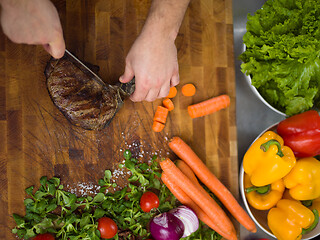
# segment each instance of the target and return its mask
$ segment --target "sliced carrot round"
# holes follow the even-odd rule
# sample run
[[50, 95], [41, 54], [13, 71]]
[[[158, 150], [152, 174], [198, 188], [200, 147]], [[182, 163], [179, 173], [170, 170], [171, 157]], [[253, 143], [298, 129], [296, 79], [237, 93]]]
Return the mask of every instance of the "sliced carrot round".
[[171, 87], [169, 91], [169, 95], [168, 93], [167, 98], [174, 98], [176, 96], [177, 92], [177, 91], [176, 87]]
[[191, 83], [190, 83], [183, 85], [183, 87], [181, 89], [182, 94], [185, 96], [192, 96], [196, 93], [196, 89], [194, 85]]

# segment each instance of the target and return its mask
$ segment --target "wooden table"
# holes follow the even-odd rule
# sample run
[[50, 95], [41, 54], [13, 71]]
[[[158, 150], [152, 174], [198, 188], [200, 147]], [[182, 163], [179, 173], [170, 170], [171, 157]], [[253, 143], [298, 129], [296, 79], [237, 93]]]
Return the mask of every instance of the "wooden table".
[[[233, 46], [232, 0], [193, 0], [190, 4], [176, 41], [179, 61], [181, 82], [178, 88], [178, 94], [173, 100], [176, 108], [169, 115], [164, 131], [155, 134], [151, 129], [152, 120], [156, 107], [161, 104], [160, 100], [153, 102], [134, 103], [128, 100], [116, 116], [110, 126], [101, 131], [88, 131], [72, 126], [52, 103], [45, 86], [44, 68], [50, 57], [40, 46], [15, 45], [1, 33], [0, 38], [0, 194], [0, 239], [16, 239], [10, 232], [14, 224], [12, 213], [24, 214], [23, 201], [25, 197], [24, 189], [31, 185], [39, 186], [39, 178], [44, 175], [60, 177], [64, 185], [71, 191], [81, 194], [89, 194], [95, 191], [95, 184], [103, 175], [105, 169], [115, 169], [122, 160], [122, 151], [128, 147], [138, 157], [148, 161], [154, 154], [164, 157], [176, 158], [166, 144], [172, 136], [178, 135], [187, 142], [207, 165], [238, 198], [238, 169], [235, 106], [235, 84]], [[101, 66], [99, 75], [107, 82], [116, 82], [119, 76], [123, 73], [125, 57], [142, 27], [150, 5], [150, 1], [134, 0], [67, 0], [54, 0], [61, 17], [67, 48], [82, 60]], [[188, 115], [186, 109], [189, 104], [198, 102], [221, 94], [228, 94], [231, 98], [231, 106], [212, 115], [192, 120]], [[183, 83], [194, 83], [198, 89], [195, 97], [183, 97], [180, 90]]]

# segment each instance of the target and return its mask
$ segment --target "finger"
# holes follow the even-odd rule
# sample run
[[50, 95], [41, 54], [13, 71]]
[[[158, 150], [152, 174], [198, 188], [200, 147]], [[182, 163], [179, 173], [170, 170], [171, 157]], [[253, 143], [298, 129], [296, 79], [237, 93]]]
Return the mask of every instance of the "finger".
[[145, 85], [140, 83], [140, 82], [144, 82], [139, 79], [136, 78], [135, 86], [135, 90], [133, 94], [130, 97], [130, 99], [134, 102], [139, 102], [145, 100], [146, 97], [149, 91], [149, 88], [145, 88], [147, 87]]
[[130, 65], [128, 64], [126, 64], [125, 71], [123, 75], [121, 77], [120, 75], [119, 81], [123, 83], [126, 83], [132, 80], [134, 76], [134, 72]]
[[55, 41], [51, 42], [48, 44], [44, 45], [45, 50], [55, 58], [57, 59], [62, 57], [64, 55], [65, 51], [65, 42], [63, 38], [59, 38]]
[[167, 96], [168, 96], [170, 88], [170, 85], [168, 84], [166, 84], [162, 86], [159, 92], [158, 97], [159, 98], [163, 98]]
[[136, 102], [140, 102], [144, 100], [145, 100], [146, 97], [148, 93], [148, 91], [139, 92], [136, 90], [130, 97], [131, 101]]
[[170, 82], [170, 87], [177, 86], [179, 83], [180, 82], [179, 73], [178, 73], [174, 75], [173, 75]]
[[158, 98], [160, 90], [158, 89], [150, 89], [144, 100], [149, 102], [153, 102], [154, 101]]

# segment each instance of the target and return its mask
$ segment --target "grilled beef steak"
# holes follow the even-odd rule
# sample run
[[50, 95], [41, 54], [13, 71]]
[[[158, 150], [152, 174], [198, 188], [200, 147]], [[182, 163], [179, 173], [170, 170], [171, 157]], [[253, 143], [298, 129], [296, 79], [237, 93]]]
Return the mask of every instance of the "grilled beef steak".
[[66, 55], [60, 59], [51, 58], [47, 64], [45, 72], [47, 87], [50, 96], [52, 100], [57, 107], [72, 124], [90, 130], [99, 130], [104, 128], [112, 119], [116, 113], [121, 107], [125, 98], [133, 93], [134, 89], [134, 80], [126, 84], [118, 84], [114, 85], [102, 84], [94, 80], [94, 76], [87, 71], [80, 69], [72, 58]]

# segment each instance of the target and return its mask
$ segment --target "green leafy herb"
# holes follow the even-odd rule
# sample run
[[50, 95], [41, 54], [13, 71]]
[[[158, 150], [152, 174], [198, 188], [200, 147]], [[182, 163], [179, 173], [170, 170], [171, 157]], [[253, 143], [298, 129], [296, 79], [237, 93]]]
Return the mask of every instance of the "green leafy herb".
[[98, 184], [101, 186], [100, 191], [102, 193], [106, 191], [106, 189], [107, 189], [112, 186], [112, 187], [116, 187], [117, 186], [116, 183], [111, 184], [110, 181], [110, 180], [112, 176], [112, 174], [110, 170], [105, 170], [105, 174], [103, 179], [99, 179]]
[[127, 159], [131, 159], [131, 157], [132, 155], [130, 150], [126, 149], [124, 152], [124, 157], [127, 161]]
[[239, 58], [244, 62], [241, 66], [244, 73], [251, 76], [252, 84], [270, 104], [289, 115], [293, 115], [307, 110], [313, 107], [320, 107], [320, 30], [319, 26], [320, 16], [320, 1], [316, 0], [269, 0], [253, 15], [248, 14], [247, 31], [242, 39], [247, 49]]
[[[48, 179], [44, 176], [40, 180], [41, 187], [37, 190], [32, 186], [25, 190], [30, 197], [25, 199], [24, 203], [26, 210], [26, 215], [22, 217], [16, 214], [12, 214], [17, 226], [11, 231], [20, 238], [28, 239], [42, 233], [51, 233], [55, 235], [56, 239], [69, 240], [83, 239], [92, 240], [96, 240], [100, 239], [100, 233], [97, 229], [97, 220], [104, 216], [112, 218], [116, 223], [120, 231], [131, 231], [131, 235], [135, 235], [143, 239], [149, 238], [150, 234], [147, 229], [148, 222], [158, 213], [167, 211], [178, 206], [179, 203], [166, 186], [160, 182], [161, 172], [156, 156], [153, 157], [148, 164], [141, 162], [134, 158], [129, 150], [124, 151], [125, 162], [124, 167], [131, 171], [128, 186], [113, 193], [109, 192], [105, 193], [108, 188], [116, 186], [110, 182], [112, 175], [111, 170], [106, 170], [103, 178], [97, 182], [101, 187], [100, 192], [93, 196], [77, 197], [75, 194], [65, 191], [60, 183], [60, 179], [55, 177]], [[143, 212], [140, 206], [140, 199], [143, 193], [148, 190], [154, 191], [158, 194], [160, 203], [159, 208], [148, 213]], [[212, 239], [214, 240], [222, 238], [216, 232], [207, 227], [202, 224], [199, 230], [185, 239]], [[118, 233], [113, 239], [120, 239]]]

